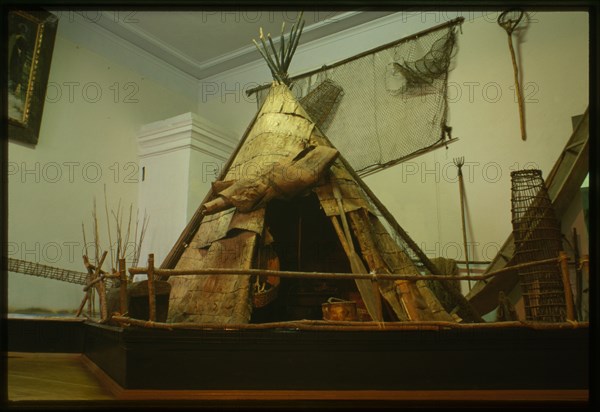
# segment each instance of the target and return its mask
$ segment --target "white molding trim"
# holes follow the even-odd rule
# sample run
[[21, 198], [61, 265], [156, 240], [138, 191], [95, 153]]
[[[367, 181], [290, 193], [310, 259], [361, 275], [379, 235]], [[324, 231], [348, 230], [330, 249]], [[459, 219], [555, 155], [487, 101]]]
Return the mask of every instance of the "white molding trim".
[[[119, 19], [97, 18], [96, 24], [139, 47], [146, 50], [197, 79], [203, 79], [261, 58], [254, 47], [250, 42], [245, 46], [205, 61], [199, 61], [188, 56], [174, 45], [168, 44], [144, 30], [132, 24], [127, 24]], [[345, 28], [359, 26], [367, 19], [374, 18], [362, 11], [349, 11], [333, 17], [317, 22], [305, 27], [303, 31], [303, 36], [309, 42], [337, 32]], [[368, 12], [385, 15], [391, 12]], [[279, 40], [276, 36], [273, 43], [278, 44]]]
[[198, 115], [189, 112], [174, 117], [142, 126], [138, 134], [138, 146], [140, 159], [186, 149], [189, 149], [204, 153], [219, 160], [224, 161], [228, 159], [237, 144], [236, 140], [231, 133]]

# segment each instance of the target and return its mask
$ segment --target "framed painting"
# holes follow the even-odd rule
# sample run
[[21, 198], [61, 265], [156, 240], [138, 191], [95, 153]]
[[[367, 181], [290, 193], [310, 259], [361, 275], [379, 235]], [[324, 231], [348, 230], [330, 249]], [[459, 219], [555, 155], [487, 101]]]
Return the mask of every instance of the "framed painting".
[[44, 10], [37, 9], [33, 10], [11, 10], [8, 14], [8, 42], [7, 46], [8, 58], [8, 133], [9, 139], [32, 145], [36, 145], [38, 141], [44, 103], [52, 55], [58, 22], [58, 17]]

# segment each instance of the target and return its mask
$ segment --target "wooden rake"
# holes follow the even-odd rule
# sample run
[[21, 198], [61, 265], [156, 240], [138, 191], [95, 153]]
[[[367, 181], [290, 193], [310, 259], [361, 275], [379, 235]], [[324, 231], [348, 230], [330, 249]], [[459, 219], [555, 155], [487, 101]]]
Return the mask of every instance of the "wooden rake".
[[[458, 171], [459, 188], [460, 198], [460, 205], [461, 213], [462, 229], [463, 241], [465, 256], [465, 260], [467, 272], [467, 275], [470, 276], [470, 271], [468, 251], [466, 229], [465, 209], [464, 204], [464, 184], [462, 172], [462, 167], [464, 164], [464, 157], [453, 158], [453, 161]], [[469, 279], [468, 282], [469, 292], [471, 289], [471, 282]]]

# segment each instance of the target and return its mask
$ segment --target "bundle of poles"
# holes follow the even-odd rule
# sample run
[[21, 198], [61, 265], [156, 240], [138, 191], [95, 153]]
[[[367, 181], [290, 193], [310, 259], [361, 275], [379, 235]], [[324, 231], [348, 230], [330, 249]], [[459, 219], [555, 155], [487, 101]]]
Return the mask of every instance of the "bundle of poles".
[[259, 39], [262, 44], [262, 49], [257, 41], [253, 39], [255, 45], [267, 63], [274, 79], [285, 84], [289, 87], [291, 82], [287, 72], [293, 56], [299, 42], [304, 25], [304, 21], [302, 20], [303, 12], [301, 12], [297, 20], [292, 27], [288, 39], [287, 46], [284, 33], [285, 29], [285, 21], [282, 25], [279, 45], [279, 49], [275, 45], [269, 32], [265, 39], [262, 26], [259, 31]]

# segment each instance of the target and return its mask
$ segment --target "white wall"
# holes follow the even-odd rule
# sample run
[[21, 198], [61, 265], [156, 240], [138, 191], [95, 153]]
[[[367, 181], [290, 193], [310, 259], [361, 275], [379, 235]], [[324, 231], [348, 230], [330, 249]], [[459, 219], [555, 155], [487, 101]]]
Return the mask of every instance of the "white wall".
[[[9, 148], [9, 252], [14, 257], [81, 271], [81, 221], [85, 221], [90, 241], [92, 199], [96, 197], [103, 240], [106, 244], [103, 202], [103, 183], [107, 185], [109, 200], [113, 209], [120, 198], [123, 205], [137, 207], [138, 163], [135, 135], [142, 125], [192, 111], [241, 136], [257, 110], [256, 103], [244, 95], [246, 89], [270, 80], [269, 70], [261, 60], [198, 82], [93, 25], [60, 20], [51, 71], [49, 94], [45, 107], [39, 143], [35, 149], [11, 142]], [[521, 46], [521, 64], [526, 91], [528, 141], [520, 141], [517, 106], [511, 93], [513, 75], [505, 32], [495, 23], [497, 13], [465, 13], [456, 66], [450, 77], [450, 124], [458, 141], [444, 148], [365, 178], [368, 184], [428, 255], [454, 257], [462, 245], [458, 191], [451, 159], [463, 155], [470, 166], [464, 168], [470, 221], [470, 241], [475, 244], [473, 259], [491, 259], [510, 232], [510, 170], [533, 162], [546, 176], [570, 135], [571, 116], [583, 113], [588, 103], [588, 22], [586, 12], [536, 12]], [[290, 70], [293, 75], [330, 63], [436, 25], [458, 16], [454, 12], [395, 14], [299, 47]], [[81, 286], [17, 274], [9, 274], [9, 307], [43, 306], [52, 309], [73, 309], [82, 298]], [[70, 98], [68, 83], [74, 81], [75, 92]], [[188, 218], [195, 207], [188, 203]], [[96, 98], [96, 90], [102, 90], [102, 97]], [[127, 94], [133, 101], [125, 104]], [[96, 170], [102, 174], [96, 182]]]
[[[463, 168], [465, 180], [468, 215], [469, 256], [471, 260], [491, 260], [511, 232], [510, 191], [510, 171], [526, 167], [538, 167], [545, 177], [557, 159], [572, 131], [571, 116], [582, 114], [588, 105], [588, 17], [586, 12], [531, 12], [528, 29], [518, 48], [523, 81], [528, 138], [523, 142], [520, 137], [518, 111], [513, 89], [513, 72], [506, 33], [496, 22], [498, 12], [460, 12], [465, 19], [458, 41], [457, 63], [449, 78], [450, 113], [449, 122], [458, 141], [448, 146], [365, 178], [366, 182], [412, 237], [428, 255], [464, 259], [458, 188], [453, 158], [464, 156], [467, 163]], [[429, 12], [425, 13], [398, 13], [321, 40], [299, 46], [290, 71], [292, 75], [330, 63], [436, 25], [459, 16], [457, 12]], [[245, 97], [244, 90], [270, 80], [270, 73], [262, 60], [200, 82], [199, 111], [216, 121], [230, 125], [241, 135], [257, 110], [256, 103]]]
[[[196, 82], [171, 72], [170, 76], [163, 74], [165, 84], [157, 81], [161, 74], [169, 71], [110, 35], [97, 31], [92, 23], [84, 24], [61, 19], [58, 29], [49, 80], [48, 96], [46, 100], [38, 145], [34, 148], [10, 141], [8, 158], [9, 162], [8, 196], [9, 218], [9, 256], [73, 270], [85, 271], [82, 261], [82, 220], [86, 226], [87, 242], [93, 241], [91, 211], [96, 197], [102, 246], [108, 248], [103, 188], [106, 183], [110, 207], [116, 210], [119, 199], [127, 212], [130, 204], [136, 211], [139, 179], [136, 135], [140, 125], [196, 109], [195, 97], [172, 91], [187, 89]], [[11, 309], [39, 307], [55, 310], [76, 309], [83, 295], [81, 286], [19, 274], [9, 273], [8, 304]], [[146, 67], [144, 74], [131, 67], [132, 63]], [[180, 88], [173, 87], [173, 82], [180, 82]], [[69, 86], [73, 91], [69, 96]]]

